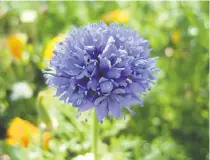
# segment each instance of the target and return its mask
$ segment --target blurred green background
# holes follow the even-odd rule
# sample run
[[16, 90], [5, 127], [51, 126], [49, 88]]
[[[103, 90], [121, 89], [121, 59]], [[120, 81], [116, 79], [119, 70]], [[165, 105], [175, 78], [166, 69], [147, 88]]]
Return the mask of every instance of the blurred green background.
[[[13, 160], [94, 160], [91, 153], [92, 135], [92, 115], [84, 114], [76, 119], [76, 110], [71, 105], [66, 105], [54, 98], [51, 90], [47, 89], [41, 70], [45, 68], [47, 59], [51, 57], [53, 46], [57, 40], [57, 34], [63, 34], [73, 26], [79, 26], [94, 22], [98, 22], [102, 19], [108, 23], [113, 21], [122, 22], [139, 32], [144, 38], [149, 40], [152, 50], [151, 56], [159, 56], [158, 65], [160, 69], [157, 83], [153, 85], [153, 88], [144, 99], [145, 107], [133, 106], [136, 115], [132, 116], [126, 112], [126, 119], [111, 120], [107, 119], [100, 126], [100, 142], [98, 148], [100, 160], [208, 160], [208, 86], [209, 71], [208, 61], [209, 41], [208, 37], [209, 29], [209, 2], [100, 2], [91, 1], [87, 2], [0, 2], [0, 131], [0, 152], [6, 154]], [[84, 122], [86, 117], [89, 122]]]

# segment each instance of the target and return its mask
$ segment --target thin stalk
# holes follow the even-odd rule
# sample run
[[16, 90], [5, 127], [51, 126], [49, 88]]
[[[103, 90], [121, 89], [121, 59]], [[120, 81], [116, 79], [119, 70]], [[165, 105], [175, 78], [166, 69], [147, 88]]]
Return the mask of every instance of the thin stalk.
[[96, 112], [94, 108], [93, 121], [93, 135], [92, 139], [93, 141], [92, 146], [92, 150], [95, 160], [98, 160], [98, 155], [97, 151], [98, 143], [98, 121], [96, 116]]

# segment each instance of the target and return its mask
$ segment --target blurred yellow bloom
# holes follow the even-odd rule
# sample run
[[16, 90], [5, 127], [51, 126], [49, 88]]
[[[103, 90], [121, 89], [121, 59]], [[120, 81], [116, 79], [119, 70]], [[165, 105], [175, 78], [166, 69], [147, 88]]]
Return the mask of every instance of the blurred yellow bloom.
[[[13, 119], [8, 129], [7, 130], [7, 136], [6, 143], [12, 145], [14, 145], [18, 143], [21, 144], [22, 147], [26, 147], [30, 144], [28, 143], [33, 143], [38, 144], [40, 139], [40, 132], [38, 128], [33, 124], [28, 121], [24, 120], [20, 118], [17, 117]], [[51, 136], [49, 132], [44, 132], [42, 138], [42, 144], [44, 149], [47, 149], [48, 147], [48, 143], [51, 138]]]
[[43, 144], [42, 144], [44, 149], [46, 150], [48, 147], [49, 140], [51, 139], [51, 134], [49, 132], [45, 132], [43, 135]]
[[17, 35], [13, 35], [9, 37], [8, 38], [8, 47], [11, 53], [11, 54], [13, 57], [18, 59], [22, 56], [24, 43], [23, 42], [21, 38], [19, 38], [21, 37]]
[[178, 44], [180, 42], [181, 34], [179, 30], [175, 31], [172, 33], [172, 40], [173, 44]]
[[57, 36], [53, 38], [53, 39], [49, 41], [44, 51], [44, 58], [49, 60], [53, 55], [53, 51], [55, 46], [57, 42], [61, 42], [65, 40], [65, 36], [63, 35], [61, 36]]
[[105, 21], [106, 22], [114, 22], [112, 21], [121, 22], [127, 22], [129, 19], [129, 11], [125, 9], [121, 10], [115, 10], [108, 13], [103, 14], [101, 17], [101, 19]]

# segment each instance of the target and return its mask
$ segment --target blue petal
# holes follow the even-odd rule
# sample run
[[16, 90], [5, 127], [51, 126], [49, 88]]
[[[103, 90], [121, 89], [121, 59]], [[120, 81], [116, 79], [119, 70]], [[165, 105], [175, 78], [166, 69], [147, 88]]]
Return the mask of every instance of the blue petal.
[[145, 90], [140, 84], [133, 82], [127, 86], [129, 87], [129, 88], [133, 93], [144, 92]]
[[98, 72], [98, 68], [96, 67], [95, 67], [90, 77], [96, 76]]
[[118, 103], [122, 103], [124, 101], [124, 97], [120, 95], [112, 95], [112, 98], [116, 100]]
[[108, 116], [108, 111], [107, 102], [105, 99], [102, 103], [95, 107], [96, 109], [96, 114], [99, 122], [103, 122], [102, 121], [103, 118]]
[[97, 87], [97, 80], [94, 78], [92, 79], [88, 82], [87, 87], [89, 89], [93, 89], [91, 90], [96, 91]]
[[111, 62], [106, 58], [101, 57], [100, 60], [100, 61], [99, 65], [100, 69], [106, 69], [111, 67]]
[[87, 74], [87, 71], [85, 70], [83, 70], [80, 74], [76, 76], [76, 79], [80, 79], [84, 78]]
[[91, 108], [93, 108], [94, 104], [89, 100], [86, 100], [85, 102], [78, 106], [79, 110], [77, 111], [82, 112], [88, 110]]
[[105, 96], [103, 96], [98, 98], [94, 101], [94, 105], [97, 106], [104, 100], [108, 97]]
[[94, 52], [95, 48], [95, 46], [85, 46], [85, 48], [84, 48], [87, 52], [88, 53], [90, 54]]
[[106, 77], [109, 78], [119, 78], [121, 75], [121, 71], [113, 68], [109, 69], [110, 70], [106, 73]]
[[84, 61], [84, 50], [80, 49], [79, 47], [75, 47], [77, 57], [80, 61]]
[[118, 88], [116, 89], [111, 93], [116, 94], [125, 94], [125, 90], [121, 88]]
[[59, 77], [52, 77], [51, 79], [51, 83], [54, 85], [64, 85], [69, 84], [70, 79], [69, 78]]
[[116, 53], [117, 51], [117, 49], [114, 43], [114, 40], [112, 36], [108, 39], [107, 44], [101, 55], [105, 57], [111, 57], [109, 56], [113, 53]]
[[62, 87], [64, 88], [58, 87], [56, 91], [55, 97], [56, 95], [58, 97], [66, 91], [68, 87]]
[[107, 81], [108, 79], [103, 77], [101, 79], [100, 77], [99, 83], [104, 82], [102, 81]]
[[113, 87], [113, 86], [112, 82], [108, 81], [103, 81], [105, 82], [100, 83], [100, 89], [102, 93], [110, 93], [112, 91]]
[[110, 111], [114, 117], [117, 118], [121, 115], [122, 112], [120, 103], [117, 102], [113, 100], [109, 99], [108, 104], [109, 113]]
[[129, 67], [125, 68], [121, 73], [123, 76], [127, 76], [131, 74], [132, 73], [132, 69]]
[[67, 71], [65, 71], [66, 73], [72, 76], [78, 75], [81, 71], [81, 69], [79, 69], [73, 68], [75, 69], [71, 69]]
[[138, 104], [143, 105], [143, 103], [141, 99], [139, 98], [141, 97], [136, 96], [138, 95], [132, 94], [130, 97], [130, 102], [132, 102], [132, 104]]
[[87, 66], [87, 69], [91, 74], [95, 68], [95, 65], [92, 63]]

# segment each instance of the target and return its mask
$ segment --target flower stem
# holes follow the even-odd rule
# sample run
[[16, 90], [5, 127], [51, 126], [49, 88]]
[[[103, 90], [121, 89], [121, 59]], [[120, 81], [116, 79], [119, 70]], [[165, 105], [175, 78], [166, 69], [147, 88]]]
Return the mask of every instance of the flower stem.
[[93, 141], [92, 146], [92, 150], [95, 160], [98, 160], [97, 150], [98, 144], [98, 123], [96, 115], [96, 111], [94, 109], [93, 120], [93, 138], [92, 136], [93, 140], [92, 138]]

